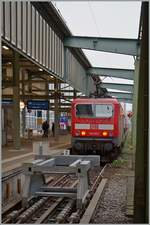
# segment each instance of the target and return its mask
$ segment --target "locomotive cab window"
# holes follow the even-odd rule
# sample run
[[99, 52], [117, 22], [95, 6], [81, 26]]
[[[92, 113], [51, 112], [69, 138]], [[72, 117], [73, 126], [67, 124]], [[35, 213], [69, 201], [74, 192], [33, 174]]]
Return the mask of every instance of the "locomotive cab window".
[[97, 105], [93, 104], [80, 104], [76, 105], [76, 116], [80, 118], [109, 118], [113, 116], [113, 109], [112, 105], [108, 104], [95, 104]]
[[94, 117], [94, 105], [88, 104], [78, 104], [76, 107], [76, 116], [78, 117], [85, 118], [83, 117], [87, 118], [85, 117], [92, 118]]
[[95, 113], [96, 115], [95, 116], [100, 118], [100, 117], [104, 118], [108, 118], [112, 117], [113, 113], [113, 110], [112, 105], [108, 105], [100, 104], [98, 105], [96, 105], [95, 108]]

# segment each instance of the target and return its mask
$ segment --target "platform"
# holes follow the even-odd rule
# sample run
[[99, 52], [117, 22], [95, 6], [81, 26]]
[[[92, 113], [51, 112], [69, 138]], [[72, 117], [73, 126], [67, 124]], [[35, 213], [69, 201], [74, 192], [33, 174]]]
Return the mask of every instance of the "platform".
[[34, 153], [33, 152], [33, 143], [36, 142], [43, 141], [48, 142], [49, 149], [49, 153], [50, 155], [61, 154], [64, 150], [65, 149], [70, 146], [70, 134], [66, 135], [60, 135], [58, 141], [55, 141], [54, 137], [45, 138], [39, 137], [34, 137], [32, 141], [24, 140], [22, 140], [22, 146], [20, 150], [15, 150], [11, 145], [2, 148], [2, 172], [6, 172], [7, 171], [15, 168], [21, 166], [23, 162], [33, 160]]

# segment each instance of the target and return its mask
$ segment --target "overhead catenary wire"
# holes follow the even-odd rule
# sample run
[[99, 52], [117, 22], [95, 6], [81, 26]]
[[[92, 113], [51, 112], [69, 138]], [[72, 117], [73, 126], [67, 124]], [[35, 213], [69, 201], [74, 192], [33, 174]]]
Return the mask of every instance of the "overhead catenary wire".
[[[90, 0], [88, 0], [88, 3], [92, 18], [95, 25], [96, 30], [99, 37], [103, 36], [102, 35], [99, 29], [96, 19], [94, 12], [92, 8], [92, 6], [90, 2]], [[113, 78], [108, 76], [104, 77], [103, 76], [99, 76], [99, 77], [102, 81], [102, 83], [104, 79], [105, 80], [107, 78], [109, 78], [113, 80]]]
[[95, 25], [95, 26], [98, 36], [102, 36], [101, 35], [100, 33], [101, 33], [98, 26], [94, 13], [94, 12], [91, 5], [90, 0], [88, 0], [89, 10], [90, 8], [91, 15], [93, 19], [93, 21]]

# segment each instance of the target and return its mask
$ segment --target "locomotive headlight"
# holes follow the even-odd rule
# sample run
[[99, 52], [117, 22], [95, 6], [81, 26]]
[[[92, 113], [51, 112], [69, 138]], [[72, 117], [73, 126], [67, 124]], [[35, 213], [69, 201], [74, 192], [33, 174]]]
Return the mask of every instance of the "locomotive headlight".
[[103, 137], [107, 137], [108, 136], [108, 132], [107, 131], [103, 131], [102, 134]]
[[81, 131], [81, 135], [84, 136], [86, 135], [86, 132], [85, 131]]

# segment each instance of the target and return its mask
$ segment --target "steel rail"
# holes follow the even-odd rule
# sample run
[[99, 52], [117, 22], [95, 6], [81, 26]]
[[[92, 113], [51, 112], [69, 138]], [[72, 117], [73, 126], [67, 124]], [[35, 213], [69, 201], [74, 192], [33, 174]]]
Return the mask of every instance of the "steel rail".
[[[96, 179], [92, 185], [92, 186], [89, 192], [89, 199], [86, 201], [88, 201], [87, 203], [87, 207], [89, 207], [88, 204], [88, 202], [90, 206], [89, 200], [91, 202], [94, 197], [94, 195], [93, 197], [94, 193], [96, 193], [98, 189], [99, 188], [97, 188], [99, 184], [99, 187], [103, 178], [103, 175], [106, 169], [109, 165], [110, 164], [106, 164], [102, 169]], [[77, 210], [76, 212], [72, 213], [72, 214], [69, 219], [69, 222], [70, 224], [79, 223], [79, 222], [83, 217], [83, 213], [86, 213], [83, 211]], [[98, 201], [99, 197], [98, 199], [95, 199], [94, 202]], [[94, 209], [93, 210], [94, 212]]]
[[[70, 199], [65, 202], [62, 202], [66, 199], [64, 198], [53, 198], [49, 197], [45, 198], [44, 197], [39, 200], [38, 199], [39, 203], [42, 201], [42, 204], [35, 203], [27, 209], [22, 213], [17, 215], [17, 221], [12, 218], [10, 217], [5, 219], [5, 223], [11, 222], [20, 223], [24, 223], [28, 222], [29, 223], [31, 222], [37, 224], [45, 223], [47, 221], [52, 219], [59, 223], [60, 222], [62, 223], [67, 222], [71, 223], [77, 219], [79, 223], [82, 214], [83, 216], [83, 211], [88, 204], [93, 195], [96, 190], [99, 183], [102, 179], [103, 178], [103, 174], [108, 164], [105, 165], [105, 166], [100, 172], [96, 178], [92, 184], [91, 182], [91, 187], [89, 192], [90, 194], [88, 197], [84, 207], [83, 206], [84, 209], [73, 212], [74, 210], [75, 200]], [[78, 179], [77, 181], [76, 179], [74, 183], [70, 185], [70, 181], [69, 178], [71, 178], [67, 175], [63, 175], [65, 176], [59, 177], [55, 180], [50, 179], [50, 182], [53, 187], [57, 186], [62, 187], [66, 186], [67, 187], [75, 187], [78, 183]], [[74, 215], [72, 220], [71, 218], [72, 215]], [[52, 215], [56, 215], [56, 217], [54, 216]]]
[[80, 221], [80, 224], [89, 224], [95, 211], [95, 209], [100, 198], [104, 188], [107, 181], [107, 179], [106, 178], [102, 178], [102, 179], [92, 199], [90, 202], [89, 206], [88, 207], [85, 212]]
[[[23, 208], [22, 208], [19, 210], [12, 211], [11, 213], [7, 215], [7, 218], [4, 218], [3, 221], [4, 224], [10, 222], [8, 223], [14, 222], [12, 223], [16, 223], [16, 218], [19, 219], [21, 215], [25, 213], [29, 209], [29, 212], [32, 207], [32, 213], [34, 213], [34, 211], [38, 209], [38, 203], [40, 207], [40, 202], [43, 198], [46, 199], [45, 197], [41, 198], [37, 201], [31, 206], [27, 209]], [[56, 180], [53, 184], [53, 186], [55, 186], [59, 184], [66, 176], [65, 175], [63, 176], [58, 178], [58, 180]], [[50, 183], [51, 183], [52, 179], [51, 177], [47, 183], [47, 184]], [[19, 175], [19, 173], [17, 170], [14, 176], [18, 173]], [[34, 206], [34, 205], [36, 205], [35, 209]], [[43, 202], [44, 203], [46, 200], [43, 201]], [[10, 177], [8, 174], [7, 177], [9, 176]], [[13, 175], [12, 173], [11, 175]], [[18, 224], [18, 221], [17, 222]]]
[[[50, 215], [57, 207], [63, 200], [65, 198], [58, 198], [54, 204], [48, 209], [43, 213], [45, 214], [41, 214], [43, 215], [35, 221], [35, 224], [40, 224], [45, 222], [45, 221]], [[78, 180], [76, 180], [71, 186], [71, 188], [75, 187], [78, 183]]]

